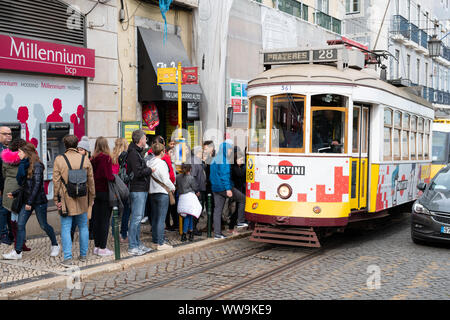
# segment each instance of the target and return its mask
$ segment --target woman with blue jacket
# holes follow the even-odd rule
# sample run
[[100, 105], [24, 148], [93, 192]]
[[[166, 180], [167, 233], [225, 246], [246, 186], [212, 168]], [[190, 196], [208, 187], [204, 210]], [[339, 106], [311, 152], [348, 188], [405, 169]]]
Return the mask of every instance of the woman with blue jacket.
[[244, 194], [234, 187], [231, 177], [231, 167], [233, 156], [233, 146], [230, 142], [226, 141], [220, 145], [219, 150], [211, 164], [210, 177], [214, 199], [215, 204], [214, 213], [214, 227], [215, 239], [221, 239], [225, 238], [221, 231], [221, 215], [225, 202], [227, 198], [232, 198], [232, 200], [237, 202], [238, 208], [238, 227], [246, 227], [249, 225], [245, 223], [244, 213], [245, 205], [245, 198]]

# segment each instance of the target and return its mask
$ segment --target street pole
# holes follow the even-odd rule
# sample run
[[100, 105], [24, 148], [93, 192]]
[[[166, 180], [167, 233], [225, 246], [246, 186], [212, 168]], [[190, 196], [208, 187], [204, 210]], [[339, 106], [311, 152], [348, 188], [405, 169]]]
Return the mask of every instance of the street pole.
[[211, 219], [212, 211], [211, 213], [212, 205], [212, 197], [211, 193], [208, 193], [207, 198], [207, 228], [208, 226], [207, 237], [210, 238], [211, 238]]
[[[182, 138], [182, 65], [180, 61], [178, 64], [177, 72], [178, 78], [177, 76], [178, 90], [178, 138], [180, 142]], [[179, 218], [179, 234], [181, 235], [183, 232], [183, 219], [180, 215]], [[184, 151], [182, 146], [182, 155]]]
[[115, 260], [120, 260], [120, 248], [119, 229], [119, 220], [118, 207], [114, 207], [113, 210], [113, 218], [114, 224], [113, 222], [114, 240], [114, 246], [115, 256]]

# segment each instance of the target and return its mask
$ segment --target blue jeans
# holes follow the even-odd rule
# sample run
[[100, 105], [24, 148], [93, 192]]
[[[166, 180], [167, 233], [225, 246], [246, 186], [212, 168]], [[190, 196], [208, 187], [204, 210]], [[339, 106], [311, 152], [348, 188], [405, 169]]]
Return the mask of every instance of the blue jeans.
[[77, 225], [79, 230], [80, 256], [86, 257], [88, 249], [89, 241], [89, 237], [88, 222], [87, 213], [82, 213], [84, 214], [74, 216], [60, 217], [61, 223], [61, 238], [64, 256], [64, 260], [71, 259], [72, 257], [72, 249], [71, 228], [73, 223]]
[[[121, 222], [120, 233], [122, 239], [126, 239], [128, 235], [128, 230], [129, 220], [131, 212], [131, 207], [130, 209], [129, 201], [124, 202], [124, 209], [123, 209]], [[112, 234], [114, 234], [114, 215], [111, 220]]]
[[[42, 230], [44, 230], [50, 239], [53, 247], [58, 245], [55, 234], [54, 229], [48, 224], [47, 219], [47, 203], [39, 205], [33, 208], [35, 209], [37, 219]], [[23, 206], [19, 214], [18, 221], [18, 225], [16, 247], [16, 251], [22, 251], [23, 244], [26, 238], [26, 225], [32, 213], [32, 211], [25, 210], [25, 206]]]
[[129, 250], [137, 248], [141, 245], [140, 238], [140, 233], [141, 221], [144, 215], [145, 211], [145, 206], [148, 195], [148, 192], [130, 192], [131, 208], [130, 224], [129, 229], [128, 235], [129, 241]]
[[164, 237], [165, 221], [167, 212], [169, 205], [169, 198], [168, 194], [159, 193], [151, 194], [151, 209], [152, 231], [152, 241], [154, 244], [163, 245], [164, 243]]
[[183, 233], [186, 233], [188, 231], [193, 231], [193, 216], [191, 215], [186, 215], [183, 220]]
[[8, 230], [7, 226], [8, 222], [8, 210], [3, 207], [2, 204], [2, 196], [0, 196], [0, 238], [2, 238], [8, 236]]

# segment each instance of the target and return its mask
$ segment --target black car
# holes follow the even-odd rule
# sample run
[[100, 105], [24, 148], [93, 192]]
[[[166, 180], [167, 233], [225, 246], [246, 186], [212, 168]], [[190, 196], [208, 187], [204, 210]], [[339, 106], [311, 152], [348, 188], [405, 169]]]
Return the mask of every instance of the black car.
[[446, 242], [450, 243], [450, 163], [438, 172], [428, 185], [424, 183], [419, 183], [417, 187], [419, 190], [423, 191], [423, 195], [415, 202], [412, 208], [412, 225], [411, 232], [412, 240], [416, 243], [421, 243], [425, 241], [442, 242]]

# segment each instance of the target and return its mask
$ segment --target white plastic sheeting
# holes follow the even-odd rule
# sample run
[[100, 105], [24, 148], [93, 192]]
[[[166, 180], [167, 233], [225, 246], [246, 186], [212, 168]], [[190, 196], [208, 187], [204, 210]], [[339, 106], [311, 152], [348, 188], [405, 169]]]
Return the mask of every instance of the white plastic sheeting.
[[[215, 141], [216, 145], [222, 141], [225, 121], [224, 103], [225, 99], [226, 67], [228, 23], [233, 0], [200, 0], [198, 10], [194, 10], [194, 57], [194, 65], [199, 66], [199, 77], [203, 93], [200, 115], [204, 125], [204, 140], [211, 139]], [[204, 68], [202, 68], [202, 62], [204, 56]]]

